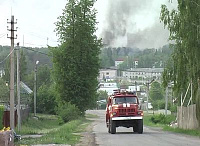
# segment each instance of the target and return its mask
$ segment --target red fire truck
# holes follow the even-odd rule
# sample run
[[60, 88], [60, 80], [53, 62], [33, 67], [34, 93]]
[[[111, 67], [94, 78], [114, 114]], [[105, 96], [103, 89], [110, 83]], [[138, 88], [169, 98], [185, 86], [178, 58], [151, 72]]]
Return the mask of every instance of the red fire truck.
[[133, 127], [133, 132], [137, 132], [140, 134], [144, 133], [143, 132], [143, 111], [141, 110], [140, 109], [138, 97], [134, 94], [136, 93], [128, 92], [120, 92], [120, 90], [108, 97], [107, 101], [106, 112], [106, 123], [108, 128], [108, 132], [112, 134], [115, 134], [116, 132], [116, 128], [120, 126], [130, 128], [128, 127]]

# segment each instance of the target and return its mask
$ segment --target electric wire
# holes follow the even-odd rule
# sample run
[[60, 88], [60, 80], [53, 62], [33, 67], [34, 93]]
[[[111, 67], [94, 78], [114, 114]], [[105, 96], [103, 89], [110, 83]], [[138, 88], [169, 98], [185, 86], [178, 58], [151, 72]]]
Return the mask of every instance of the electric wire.
[[[35, 52], [48, 56], [53, 57], [51, 55], [38, 51], [34, 50], [30, 48], [28, 48], [22, 47], [22, 48]], [[0, 63], [0, 64], [4, 63], [7, 59], [12, 53], [15, 49], [13, 49]]]
[[12, 53], [15, 49], [13, 47], [13, 49], [8, 55], [8, 56], [3, 59], [0, 63], [1, 64], [5, 62], [6, 60]]
[[30, 48], [22, 47], [22, 48], [35, 52], [48, 56], [49, 56], [53, 57], [51, 55], [38, 51], [35, 50]]
[[0, 36], [0, 38], [2, 38], [7, 34], [2, 34], [2, 36]]

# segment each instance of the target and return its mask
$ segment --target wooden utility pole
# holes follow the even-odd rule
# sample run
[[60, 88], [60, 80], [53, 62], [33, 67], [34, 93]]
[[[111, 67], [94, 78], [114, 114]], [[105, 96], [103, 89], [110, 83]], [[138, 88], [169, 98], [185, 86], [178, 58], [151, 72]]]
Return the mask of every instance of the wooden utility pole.
[[167, 116], [167, 112], [168, 104], [168, 84], [166, 88], [165, 103], [165, 116]]
[[20, 50], [19, 43], [17, 43], [17, 49], [16, 47], [17, 53], [17, 94], [18, 104], [17, 108], [18, 122], [18, 129], [20, 132], [21, 128], [21, 120], [20, 105], [21, 105], [20, 102], [20, 70], [19, 66], [21, 65], [19, 65], [20, 59], [20, 55], [19, 57], [20, 53]]
[[148, 80], [147, 85], [147, 107], [146, 105], [147, 110], [147, 114], [148, 114], [148, 110], [149, 106], [148, 108], [149, 100], [149, 84], [150, 84]]
[[15, 100], [14, 95], [14, 39], [17, 39], [14, 36], [14, 31], [17, 31], [15, 30], [14, 29], [14, 24], [16, 24], [16, 22], [14, 22], [14, 17], [12, 14], [11, 18], [11, 22], [7, 22], [11, 24], [11, 28], [10, 30], [8, 29], [11, 33], [11, 37], [7, 37], [11, 39], [11, 45], [10, 54], [11, 52], [10, 59], [10, 125], [11, 129], [14, 129], [14, 112], [15, 114], [14, 103]]

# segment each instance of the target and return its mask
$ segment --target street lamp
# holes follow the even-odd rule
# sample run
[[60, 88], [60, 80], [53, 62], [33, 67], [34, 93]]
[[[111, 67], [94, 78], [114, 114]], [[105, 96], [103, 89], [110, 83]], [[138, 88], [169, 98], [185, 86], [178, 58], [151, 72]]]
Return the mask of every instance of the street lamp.
[[34, 116], [36, 116], [36, 97], [37, 91], [36, 87], [37, 81], [37, 66], [39, 62], [38, 59], [35, 64], [35, 68], [34, 79]]

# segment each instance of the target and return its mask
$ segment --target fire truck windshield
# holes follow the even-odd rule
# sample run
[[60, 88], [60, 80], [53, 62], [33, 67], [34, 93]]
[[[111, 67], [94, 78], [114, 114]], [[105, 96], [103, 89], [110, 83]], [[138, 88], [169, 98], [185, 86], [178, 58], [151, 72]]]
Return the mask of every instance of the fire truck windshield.
[[120, 104], [127, 103], [136, 104], [137, 102], [137, 98], [135, 97], [116, 97], [118, 98], [114, 98], [113, 102], [115, 102], [112, 104]]

